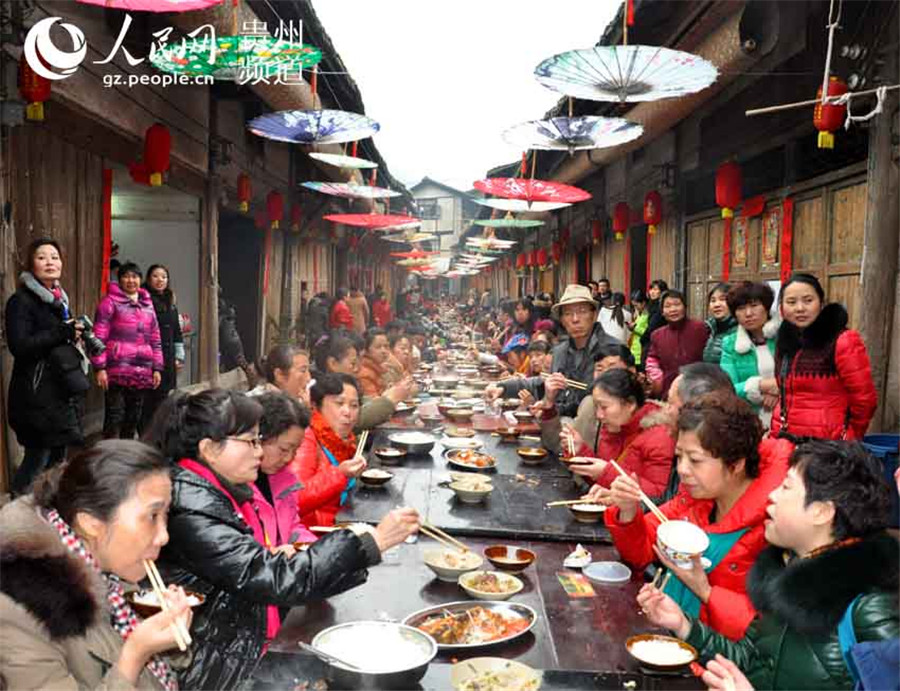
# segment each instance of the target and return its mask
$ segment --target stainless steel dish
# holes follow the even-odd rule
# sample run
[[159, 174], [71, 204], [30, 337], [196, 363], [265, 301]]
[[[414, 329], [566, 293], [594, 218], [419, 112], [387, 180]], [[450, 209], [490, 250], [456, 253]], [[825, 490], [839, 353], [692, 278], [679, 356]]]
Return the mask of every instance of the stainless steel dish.
[[[353, 670], [336, 663], [327, 663], [326, 676], [331, 688], [356, 688], [401, 689], [414, 687], [425, 674], [430, 663], [438, 652], [438, 646], [431, 636], [411, 626], [392, 622], [372, 621], [360, 621], [336, 625], [322, 631], [313, 638], [312, 645], [322, 651], [344, 659], [357, 666], [359, 670]], [[366, 658], [380, 658], [376, 668], [368, 669], [358, 654], [361, 648], [366, 650]], [[406, 661], [400, 660], [396, 669], [391, 668], [389, 661], [401, 655], [396, 647], [402, 645]], [[353, 645], [348, 645], [352, 641], [360, 641]]]
[[389, 435], [388, 439], [392, 445], [406, 450], [408, 454], [414, 455], [421, 454], [429, 454], [435, 445], [436, 439], [430, 435], [423, 432], [398, 432], [393, 434]]
[[524, 619], [527, 624], [524, 628], [508, 636], [487, 642], [460, 644], [443, 644], [438, 642], [437, 646], [440, 651], [459, 651], [483, 648], [504, 643], [524, 635], [533, 628], [538, 616], [535, 610], [526, 605], [518, 603], [497, 601], [478, 601], [468, 600], [435, 606], [420, 610], [407, 616], [402, 622], [408, 626], [417, 627], [432, 618], [447, 614], [463, 614], [470, 609], [480, 607], [499, 613], [506, 617]]

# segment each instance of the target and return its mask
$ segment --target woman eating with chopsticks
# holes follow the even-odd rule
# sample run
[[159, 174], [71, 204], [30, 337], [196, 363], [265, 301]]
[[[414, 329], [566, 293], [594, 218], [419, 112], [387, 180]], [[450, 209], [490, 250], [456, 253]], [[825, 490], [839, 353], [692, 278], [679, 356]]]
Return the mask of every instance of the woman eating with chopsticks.
[[651, 414], [659, 410], [657, 405], [645, 402], [644, 390], [636, 375], [624, 369], [616, 368], [605, 371], [593, 383], [591, 392], [598, 426], [596, 437], [588, 444], [573, 426], [565, 425], [560, 433], [561, 448], [582, 463], [573, 463], [569, 466], [573, 473], [589, 479], [595, 483], [586, 497], [592, 501], [601, 499], [619, 473], [611, 461], [615, 460], [630, 473], [636, 474], [640, 488], [651, 497], [659, 497], [664, 493], [670, 474], [675, 443], [667, 427], [659, 417]]
[[337, 514], [360, 474], [366, 469], [367, 463], [353, 431], [359, 415], [359, 392], [355, 378], [344, 374], [327, 374], [318, 378], [311, 390], [313, 410], [311, 421], [294, 461], [293, 469], [303, 486], [299, 494], [299, 508], [302, 521], [307, 525], [332, 526]]
[[739, 639], [756, 614], [746, 591], [746, 576], [755, 559], [765, 546], [764, 525], [769, 494], [783, 481], [793, 446], [784, 440], [762, 439], [763, 430], [759, 419], [749, 404], [730, 393], [715, 392], [687, 402], [678, 415], [677, 468], [682, 488], [676, 497], [658, 508], [664, 518], [688, 521], [703, 529], [710, 537], [710, 546], [703, 554], [710, 563], [704, 567], [698, 554], [691, 569], [680, 568], [664, 556], [656, 544], [660, 517], [640, 510], [640, 487], [633, 477], [618, 474], [603, 502], [611, 505], [605, 515], [606, 525], [623, 560], [639, 570], [657, 559], [672, 575], [663, 590], [687, 612], [729, 638]]
[[110, 440], [101, 442], [38, 478], [33, 494], [21, 497], [0, 510], [0, 616], [3, 626], [0, 667], [7, 689], [74, 688], [144, 689], [176, 691], [178, 686], [170, 659], [161, 655], [190, 640], [191, 612], [183, 589], [163, 586], [166, 610], [140, 621], [124, 598], [122, 582], [139, 583], [153, 566], [161, 548], [169, 539], [165, 523], [172, 490], [169, 465], [157, 451], [136, 441]]
[[181, 685], [191, 689], [232, 689], [246, 681], [271, 640], [279, 630], [283, 608], [302, 605], [338, 594], [367, 580], [367, 568], [379, 562], [381, 552], [401, 542], [418, 529], [418, 514], [409, 508], [392, 511], [375, 529], [365, 526], [336, 531], [317, 540], [308, 550], [291, 555], [272, 551], [266, 541], [264, 525], [252, 505], [252, 483], [257, 480], [263, 453], [258, 427], [263, 408], [251, 397], [218, 388], [166, 400], [155, 422], [154, 440], [174, 462], [172, 500], [168, 526], [170, 541], [158, 562], [163, 577], [206, 596], [203, 606], [197, 609], [191, 633], [193, 640], [191, 666], [178, 677]]

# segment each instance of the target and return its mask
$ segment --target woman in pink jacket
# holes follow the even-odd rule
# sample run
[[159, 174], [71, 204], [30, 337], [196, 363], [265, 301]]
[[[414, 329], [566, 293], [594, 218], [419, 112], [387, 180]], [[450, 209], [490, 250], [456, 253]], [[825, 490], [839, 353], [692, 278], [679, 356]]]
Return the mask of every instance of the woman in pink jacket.
[[108, 294], [101, 300], [95, 315], [94, 333], [106, 347], [104, 352], [92, 358], [98, 385], [106, 392], [103, 437], [133, 439], [140, 418], [146, 393], [160, 386], [164, 363], [160, 331], [152, 300], [147, 290], [140, 288], [142, 276], [139, 266], [127, 261], [118, 268], [118, 284], [110, 284]]
[[262, 405], [263, 411], [260, 421], [260, 440], [262, 445], [263, 455], [257, 480], [251, 485], [253, 492], [253, 505], [263, 527], [266, 546], [272, 550], [285, 552], [291, 557], [294, 553], [293, 544], [297, 542], [310, 543], [317, 539], [300, 520], [298, 506], [298, 495], [302, 484], [289, 466], [302, 440], [309, 423], [309, 411], [295, 399], [281, 392], [270, 392], [255, 398]]

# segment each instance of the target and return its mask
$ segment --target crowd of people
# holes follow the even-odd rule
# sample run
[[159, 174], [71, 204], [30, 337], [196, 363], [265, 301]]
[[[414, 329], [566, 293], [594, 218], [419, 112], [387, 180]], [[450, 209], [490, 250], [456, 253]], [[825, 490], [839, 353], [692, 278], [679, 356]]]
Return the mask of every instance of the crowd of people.
[[[703, 679], [712, 688], [850, 688], [874, 668], [865, 645], [896, 646], [899, 542], [888, 532], [890, 491], [880, 463], [860, 445], [878, 402], [863, 341], [814, 276], [795, 273], [775, 294], [767, 283], [718, 284], [709, 292], [707, 321], [688, 318], [685, 296], [659, 279], [626, 297], [605, 280], [567, 287], [558, 300], [548, 294], [496, 302], [488, 291], [432, 300], [413, 289], [392, 307], [382, 289], [367, 297], [356, 286], [308, 300], [297, 344], [276, 346], [252, 368], [259, 380], [247, 394], [214, 388], [195, 394], [171, 393], [184, 355], [178, 317], [165, 266], [150, 267], [145, 284], [139, 266], [125, 262], [92, 320], [73, 317], [60, 282], [63, 266], [58, 244], [42, 239], [30, 248], [19, 289], [6, 306], [6, 327], [14, 364], [10, 395], [10, 424], [27, 452], [12, 487], [18, 498], [0, 510], [0, 609], [6, 628], [0, 659], [8, 687], [236, 688], [245, 682], [289, 608], [361, 585], [384, 552], [419, 529], [414, 509], [394, 509], [376, 527], [356, 526], [317, 538], [308, 527], [332, 524], [367, 463], [357, 450], [358, 434], [390, 420], [398, 404], [419, 391], [413, 374], [421, 362], [440, 362], [450, 341], [443, 316], [453, 313], [467, 325], [471, 358], [505, 373], [484, 391], [487, 401], [517, 396], [538, 418], [545, 447], [579, 459], [570, 469], [585, 481], [585, 501], [605, 504], [605, 524], [622, 559], [638, 570], [660, 563], [673, 576], [665, 585], [645, 584], [637, 600], [651, 624], [669, 629], [711, 659]], [[709, 535], [710, 548], [686, 568], [658, 548], [659, 516], [641, 509], [648, 495], [667, 519], [687, 519]], [[123, 598], [123, 583], [140, 582], [147, 559], [156, 561], [171, 591], [169, 610], [139, 621]], [[104, 438], [64, 460], [66, 448], [84, 444], [79, 408], [89, 385], [89, 365], [105, 395]], [[179, 617], [191, 623], [192, 655], [178, 656], [170, 625]], [[183, 588], [206, 595], [206, 603], [192, 615]]]

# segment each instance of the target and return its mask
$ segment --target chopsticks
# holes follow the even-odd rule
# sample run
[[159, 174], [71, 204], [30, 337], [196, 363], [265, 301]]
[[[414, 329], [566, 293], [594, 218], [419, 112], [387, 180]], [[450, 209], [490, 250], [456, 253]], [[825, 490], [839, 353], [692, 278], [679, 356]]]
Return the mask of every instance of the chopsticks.
[[[588, 389], [588, 385], [583, 383], [579, 381], [566, 378], [565, 381], [567, 387], [573, 388], [585, 391], [589, 390]], [[545, 379], [552, 375], [548, 373], [542, 372], [540, 376]]]
[[[154, 561], [148, 559], [143, 561], [144, 568], [164, 612], [169, 612], [168, 604], [165, 598], [165, 594], [167, 589], [158, 571]], [[171, 626], [176, 642], [180, 651], [184, 652], [192, 642], [190, 634], [184, 622], [181, 618], [176, 618]]]
[[[647, 495], [641, 490], [639, 490], [641, 499], [642, 501], [647, 507], [658, 519], [662, 523], [668, 522], [668, 519]], [[619, 464], [616, 460], [611, 459], [610, 462], [619, 473], [621, 475], [625, 477], [630, 477], [627, 473]]]
[[657, 568], [656, 572], [652, 581], [651, 586], [661, 591], [665, 589], [671, 575], [671, 571], [666, 571], [661, 583], [658, 586], [657, 584], [664, 570], [660, 567], [661, 568]]
[[354, 456], [354, 458], [359, 458], [362, 454], [369, 435], [369, 430], [368, 429], [361, 431], [356, 449]]
[[451, 548], [459, 550], [463, 552], [468, 552], [471, 550], [465, 545], [440, 529], [428, 523], [422, 523], [420, 526], [420, 532]]
[[546, 503], [544, 506], [548, 508], [553, 507], [558, 507], [578, 505], [585, 504], [598, 504], [598, 502], [593, 502], [589, 500], [583, 499], [579, 499], [577, 500], [571, 500], [555, 501]]

